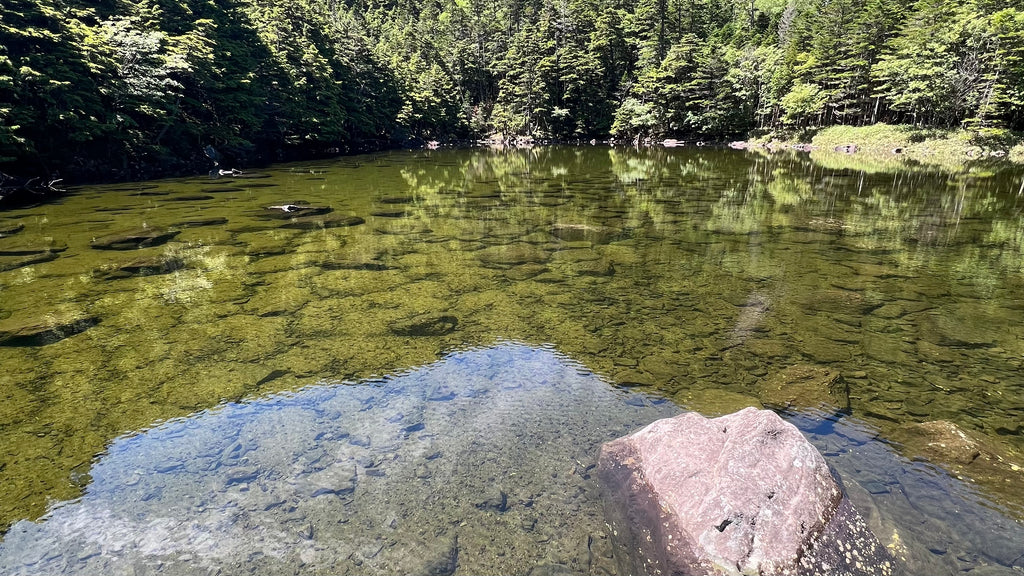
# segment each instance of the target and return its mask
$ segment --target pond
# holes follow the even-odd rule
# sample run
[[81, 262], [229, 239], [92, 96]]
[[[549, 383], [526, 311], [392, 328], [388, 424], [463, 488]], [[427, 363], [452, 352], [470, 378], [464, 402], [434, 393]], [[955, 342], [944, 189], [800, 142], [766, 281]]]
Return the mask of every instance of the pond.
[[1024, 568], [1024, 300], [1024, 170], [994, 165], [949, 172], [908, 165], [853, 165], [850, 157], [723, 150], [549, 147], [532, 149], [407, 151], [276, 166], [262, 173], [79, 188], [57, 202], [0, 213], [0, 545], [0, 574], [247, 574], [251, 573], [614, 574], [593, 467], [600, 444], [664, 416], [690, 409], [712, 417], [753, 405], [777, 410], [816, 443], [881, 541], [915, 574], [1013, 574]]

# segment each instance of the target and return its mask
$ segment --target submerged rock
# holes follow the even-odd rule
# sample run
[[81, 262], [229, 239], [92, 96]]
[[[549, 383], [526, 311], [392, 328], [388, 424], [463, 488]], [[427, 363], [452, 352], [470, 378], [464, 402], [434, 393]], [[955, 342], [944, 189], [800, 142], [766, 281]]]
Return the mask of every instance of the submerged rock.
[[804, 295], [799, 303], [804, 312], [810, 314], [821, 312], [832, 314], [845, 314], [857, 316], [866, 315], [883, 304], [871, 296], [866, 296], [860, 292], [842, 289], [829, 289], [810, 292]]
[[98, 277], [104, 279], [117, 279], [135, 276], [145, 276], [167, 274], [186, 267], [183, 259], [179, 257], [169, 257], [159, 256], [150, 258], [142, 258], [125, 263], [103, 268], [97, 271]]
[[1024, 462], [1019, 455], [1001, 444], [997, 439], [988, 437], [978, 432], [964, 429], [954, 423], [944, 420], [902, 424], [893, 434], [893, 440], [901, 444], [904, 452], [913, 457], [926, 459], [949, 470], [956, 475], [969, 477], [975, 482], [1005, 496], [1011, 502], [1024, 484]]
[[32, 256], [50, 253], [62, 252], [67, 250], [67, 244], [50, 242], [44, 245], [36, 244], [21, 244], [0, 246], [0, 257], [13, 256]]
[[584, 224], [556, 224], [549, 230], [552, 235], [564, 241], [572, 242], [575, 241], [589, 241], [595, 244], [607, 244], [616, 238], [622, 231], [612, 227]]
[[0, 272], [3, 272], [36, 264], [51, 261], [57, 258], [58, 254], [48, 251], [41, 253], [18, 257], [6, 258], [0, 257]]
[[50, 321], [11, 327], [6, 329], [0, 325], [0, 346], [20, 347], [25, 346], [42, 346], [54, 343], [85, 331], [100, 322], [100, 318], [93, 316], [54, 319]]
[[455, 316], [440, 314], [422, 314], [394, 322], [389, 327], [391, 332], [400, 336], [438, 336], [447, 334], [455, 330], [458, 324], [458, 320]]
[[196, 202], [200, 201], [213, 200], [215, 197], [205, 194], [184, 194], [182, 195], [170, 196], [165, 199], [165, 201], [174, 202]]
[[979, 305], [961, 304], [956, 306], [947, 306], [936, 311], [923, 314], [919, 320], [919, 337], [923, 340], [939, 346], [964, 349], [987, 348], [994, 347], [999, 336], [1008, 336], [1015, 333], [1016, 326], [1005, 318], [995, 313], [989, 308]]
[[577, 275], [584, 276], [605, 277], [615, 275], [615, 269], [612, 263], [606, 260], [596, 260], [592, 261], [580, 262], [573, 265], [572, 269]]
[[189, 228], [211, 226], [222, 225], [228, 223], [228, 219], [224, 217], [211, 217], [207, 218], [201, 218], [191, 219], [179, 222], [174, 226], [184, 228]]
[[849, 410], [849, 390], [848, 385], [839, 372], [820, 366], [800, 364], [790, 366], [758, 383], [757, 388], [758, 396], [766, 406], [783, 409], [794, 407], [811, 407], [816, 408], [827, 406], [841, 410]]
[[14, 224], [8, 224], [0, 225], [0, 239], [18, 233], [24, 229], [24, 224], [20, 223], [16, 223]]
[[434, 231], [424, 222], [409, 220], [389, 220], [381, 222], [374, 227], [374, 232], [378, 234], [389, 235], [409, 235], [428, 234]]
[[364, 219], [357, 216], [335, 215], [323, 216], [325, 217], [313, 216], [296, 218], [284, 224], [280, 227], [289, 229], [310, 230], [356, 226], [365, 223]]
[[549, 253], [533, 245], [525, 243], [513, 243], [502, 245], [494, 246], [477, 251], [476, 256], [483, 264], [495, 266], [512, 266], [530, 263], [544, 263], [549, 259]]
[[390, 197], [384, 197], [378, 200], [382, 203], [394, 205], [395, 204], [407, 204], [415, 202], [415, 198], [411, 196], [392, 196]]
[[928, 457], [939, 462], [959, 466], [969, 465], [982, 454], [982, 443], [953, 423], [946, 421], [929, 421], [904, 425], [899, 434], [904, 440], [913, 441], [917, 450]]
[[897, 568], [848, 500], [820, 454], [795, 427], [769, 411], [750, 408], [712, 420], [695, 413], [659, 420], [633, 434], [602, 445], [598, 469], [604, 492], [607, 519], [611, 525], [619, 574], [757, 575], [889, 575]]
[[131, 250], [161, 245], [174, 238], [181, 231], [155, 228], [145, 228], [143, 229], [111, 235], [94, 239], [90, 243], [90, 247], [101, 250]]
[[505, 276], [510, 280], [517, 281], [527, 280], [535, 277], [548, 271], [548, 269], [545, 265], [536, 263], [528, 263], [515, 266], [509, 269], [505, 272]]
[[316, 497], [326, 495], [340, 496], [350, 494], [355, 490], [357, 479], [357, 473], [354, 465], [347, 463], [341, 463], [307, 475], [305, 479], [305, 493], [310, 497]]
[[236, 171], [232, 171], [232, 173], [226, 175], [222, 174], [221, 176], [226, 176], [227, 178], [240, 179], [263, 179], [272, 177], [268, 174], [262, 173], [251, 173]]
[[356, 270], [379, 271], [384, 271], [393, 269], [394, 268], [377, 259], [373, 258], [357, 258], [349, 259], [332, 258], [321, 261], [316, 265], [325, 270]]
[[567, 566], [560, 564], [544, 564], [533, 567], [528, 574], [528, 576], [574, 576], [577, 574]]
[[263, 216], [267, 218], [288, 220], [328, 214], [332, 211], [332, 207], [322, 206], [313, 206], [299, 202], [294, 203], [288, 203], [265, 207]]
[[508, 496], [506, 492], [494, 486], [487, 495], [479, 500], [475, 505], [478, 509], [494, 511], [500, 513], [506, 512], [509, 508]]
[[459, 549], [458, 539], [457, 535], [449, 538], [434, 538], [422, 553], [422, 565], [410, 573], [421, 574], [428, 576], [450, 576], [455, 573], [458, 567]]
[[385, 218], [402, 218], [408, 216], [407, 210], [402, 209], [398, 209], [396, 210], [377, 210], [370, 212], [371, 216]]

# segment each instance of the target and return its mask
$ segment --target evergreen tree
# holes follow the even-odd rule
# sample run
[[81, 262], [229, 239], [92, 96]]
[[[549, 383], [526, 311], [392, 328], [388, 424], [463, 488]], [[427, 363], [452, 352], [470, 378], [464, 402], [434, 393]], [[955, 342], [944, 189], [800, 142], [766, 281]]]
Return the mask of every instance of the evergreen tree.
[[914, 124], [953, 126], [971, 117], [985, 99], [987, 69], [994, 64], [994, 38], [987, 26], [987, 19], [967, 5], [951, 0], [919, 0], [899, 35], [890, 42], [873, 71], [880, 84], [880, 95], [888, 101], [892, 110], [903, 113]]
[[910, 6], [899, 0], [422, 0], [7, 0], [0, 9], [0, 171], [129, 175], [207, 164], [201, 150], [210, 144], [232, 159], [276, 157], [294, 148], [309, 152], [385, 146], [412, 138], [436, 139], [493, 134], [585, 139], [611, 134], [624, 137], [730, 137], [754, 128], [904, 121], [920, 125], [1024, 129], [1024, 0], [917, 0]]

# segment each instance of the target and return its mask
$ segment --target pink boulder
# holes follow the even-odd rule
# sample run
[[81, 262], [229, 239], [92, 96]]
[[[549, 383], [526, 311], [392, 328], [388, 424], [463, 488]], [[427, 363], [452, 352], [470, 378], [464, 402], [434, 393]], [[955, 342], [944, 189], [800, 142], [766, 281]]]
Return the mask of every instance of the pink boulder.
[[891, 575], [897, 567], [848, 500], [819, 452], [791, 425], [771, 411], [749, 408], [711, 420], [693, 412], [660, 420], [632, 434], [607, 443], [601, 449], [598, 468], [620, 574], [679, 575], [695, 576], [714, 575]]

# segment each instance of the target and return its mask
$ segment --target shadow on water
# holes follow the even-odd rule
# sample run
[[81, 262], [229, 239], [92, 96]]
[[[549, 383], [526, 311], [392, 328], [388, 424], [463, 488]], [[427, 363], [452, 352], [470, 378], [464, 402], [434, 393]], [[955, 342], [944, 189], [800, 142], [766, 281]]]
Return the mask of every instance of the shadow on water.
[[[438, 362], [383, 378], [354, 382], [324, 382], [295, 391], [220, 406], [116, 439], [92, 465], [83, 497], [55, 505], [42, 520], [16, 522], [0, 545], [0, 574], [224, 574], [328, 573], [335, 574], [614, 574], [594, 469], [599, 444], [680, 410], [672, 403], [637, 391], [619, 389], [554, 349], [509, 342], [448, 354]], [[943, 472], [899, 457], [871, 427], [851, 417], [839, 419], [808, 411], [785, 414], [814, 442], [845, 479], [847, 490], [882, 541], [917, 574], [1010, 574], [1024, 552], [1024, 530]]]

